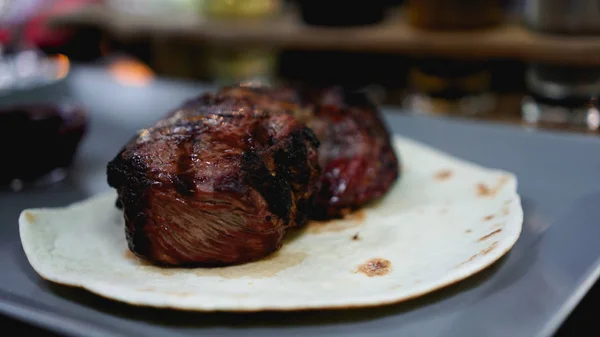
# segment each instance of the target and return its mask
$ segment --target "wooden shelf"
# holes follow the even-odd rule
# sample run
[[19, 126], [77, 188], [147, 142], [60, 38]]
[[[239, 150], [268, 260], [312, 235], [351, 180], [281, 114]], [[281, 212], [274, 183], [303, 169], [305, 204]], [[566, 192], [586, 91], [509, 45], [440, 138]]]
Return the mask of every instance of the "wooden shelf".
[[600, 36], [585, 36], [581, 37], [544, 35], [533, 32], [517, 24], [512, 23], [485, 30], [448, 32], [432, 32], [415, 29], [402, 20], [401, 14], [390, 15], [388, 19], [380, 24], [366, 27], [334, 28], [311, 27], [302, 23], [294, 13], [289, 13], [276, 18], [250, 22], [209, 20], [193, 13], [182, 16], [164, 15], [156, 17], [147, 17], [124, 14], [112, 11], [102, 6], [96, 5], [84, 7], [78, 11], [53, 17], [50, 23], [55, 26], [78, 26], [83, 25], [99, 27], [119, 36], [162, 36], [191, 38], [209, 43], [236, 45], [254, 45], [279, 48], [288, 48], [312, 50], [332, 50], [393, 53], [416, 56], [437, 56], [467, 59], [516, 59], [524, 61], [536, 61], [557, 64], [580, 65], [600, 65]]

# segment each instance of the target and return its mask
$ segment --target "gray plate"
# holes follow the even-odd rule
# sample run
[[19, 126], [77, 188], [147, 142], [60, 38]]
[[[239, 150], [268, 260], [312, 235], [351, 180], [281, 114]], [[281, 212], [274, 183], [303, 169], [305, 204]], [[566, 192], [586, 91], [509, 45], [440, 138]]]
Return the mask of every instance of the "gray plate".
[[388, 110], [386, 117], [393, 130], [474, 162], [515, 172], [519, 179], [525, 214], [524, 230], [521, 237], [511, 252], [495, 265], [463, 282], [419, 299], [392, 306], [360, 310], [289, 313], [221, 314], [187, 313], [136, 307], [110, 301], [80, 290], [54, 285], [39, 278], [26, 261], [18, 235], [17, 216], [23, 208], [66, 205], [107, 189], [104, 170], [105, 164], [138, 128], [148, 125], [182, 100], [198, 92], [201, 87], [180, 82], [156, 81], [149, 86], [141, 88], [121, 86], [100, 68], [76, 68], [67, 81], [70, 97], [85, 102], [91, 111], [92, 127], [82, 147], [70, 178], [52, 187], [16, 193], [0, 191], [0, 311], [32, 323], [74, 336], [214, 336], [279, 336], [283, 334], [323, 336], [550, 336], [600, 275], [600, 245], [596, 242], [600, 236], [600, 185], [597, 180], [600, 169], [600, 138], [533, 132], [514, 127], [494, 126], [479, 123], [399, 116]]

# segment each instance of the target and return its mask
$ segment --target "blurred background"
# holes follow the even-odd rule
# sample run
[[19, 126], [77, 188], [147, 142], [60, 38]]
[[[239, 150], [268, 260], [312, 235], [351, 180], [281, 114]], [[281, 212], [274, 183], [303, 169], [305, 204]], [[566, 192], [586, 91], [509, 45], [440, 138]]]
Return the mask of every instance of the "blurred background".
[[0, 91], [47, 79], [65, 77], [72, 64], [106, 64], [118, 80], [131, 85], [142, 85], [155, 76], [204, 82], [208, 84], [224, 84], [251, 79], [271, 83], [286, 81], [342, 84], [349, 87], [366, 88], [376, 102], [400, 108], [406, 113], [456, 116], [596, 133], [600, 125], [600, 115], [595, 105], [600, 88], [600, 2], [589, 0], [373, 0], [369, 1], [237, 0], [0, 0]]

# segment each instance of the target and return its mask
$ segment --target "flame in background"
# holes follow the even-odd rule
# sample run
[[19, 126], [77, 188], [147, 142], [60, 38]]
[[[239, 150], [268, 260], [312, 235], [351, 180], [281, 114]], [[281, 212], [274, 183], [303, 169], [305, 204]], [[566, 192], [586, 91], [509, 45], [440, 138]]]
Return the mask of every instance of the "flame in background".
[[146, 65], [136, 60], [124, 59], [122, 60], [118, 60], [109, 65], [108, 70], [112, 77], [119, 83], [125, 86], [142, 87], [151, 83], [154, 78], [154, 72]]

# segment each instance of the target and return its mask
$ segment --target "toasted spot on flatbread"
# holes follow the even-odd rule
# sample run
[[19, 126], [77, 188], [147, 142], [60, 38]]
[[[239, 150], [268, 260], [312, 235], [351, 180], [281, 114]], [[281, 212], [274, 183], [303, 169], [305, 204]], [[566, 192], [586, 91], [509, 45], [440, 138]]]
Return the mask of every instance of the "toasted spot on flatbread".
[[481, 251], [480, 255], [485, 255], [491, 252], [491, 251], [495, 249], [499, 242], [495, 241], [487, 248]]
[[485, 235], [478, 239], [478, 243], [479, 242], [486, 240], [495, 235], [501, 232], [503, 230], [501, 229], [497, 229], [486, 235]]
[[469, 259], [465, 261], [458, 265], [460, 266], [473, 261], [474, 260], [479, 256], [479, 254], [475, 254], [473, 255], [469, 258]]
[[441, 170], [437, 172], [434, 176], [434, 179], [438, 181], [443, 181], [447, 180], [451, 178], [453, 174], [452, 170], [444, 169], [446, 170]]
[[482, 221], [488, 221], [493, 219], [494, 217], [494, 215], [488, 215], [482, 219], [484, 220]]
[[476, 191], [478, 196], [481, 197], [494, 197], [500, 190], [508, 180], [508, 176], [503, 176], [498, 179], [498, 180], [497, 184], [495, 186], [491, 187], [483, 183], [478, 183], [476, 186]]
[[491, 189], [486, 185], [482, 183], [478, 183], [476, 187], [478, 196], [487, 196], [491, 194]]
[[473, 231], [471, 229], [467, 229], [466, 231], [465, 229], [465, 233], [470, 233]]
[[478, 253], [471, 256], [470, 258], [463, 262], [457, 265], [455, 268], [457, 268], [475, 260], [479, 257], [487, 254], [494, 250], [497, 246], [498, 245], [498, 241], [495, 241], [488, 247], [482, 250]]
[[26, 220], [30, 223], [35, 223], [37, 220], [37, 216], [30, 212], [26, 212], [24, 213]]
[[360, 239], [359, 233], [356, 233], [352, 238], [352, 240], [357, 241], [361, 240]]
[[357, 271], [370, 277], [387, 275], [391, 270], [391, 263], [389, 260], [381, 258], [373, 258], [362, 264], [358, 266]]

